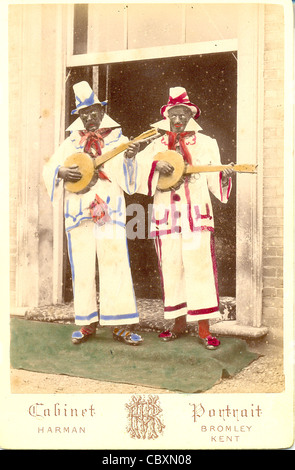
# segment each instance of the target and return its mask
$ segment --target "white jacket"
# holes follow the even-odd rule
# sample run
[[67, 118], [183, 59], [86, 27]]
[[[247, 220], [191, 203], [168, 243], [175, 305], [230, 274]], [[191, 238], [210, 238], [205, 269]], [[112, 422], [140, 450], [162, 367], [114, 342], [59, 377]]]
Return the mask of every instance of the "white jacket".
[[[155, 140], [139, 154], [137, 158], [140, 162], [144, 162], [147, 167], [152, 168], [148, 177], [139, 188], [139, 192], [149, 195], [154, 195], [154, 202], [151, 220], [151, 236], [159, 236], [174, 233], [193, 232], [203, 230], [214, 231], [214, 222], [210, 192], [223, 203], [227, 203], [231, 190], [231, 178], [227, 186], [223, 187], [221, 183], [221, 172], [211, 173], [200, 173], [192, 176], [177, 189], [163, 192], [157, 189], [159, 174], [152, 163], [157, 153], [168, 150], [168, 134], [162, 136]], [[192, 158], [192, 165], [220, 165], [220, 155], [216, 140], [200, 133], [201, 128], [194, 120], [190, 120], [185, 131], [195, 131], [195, 135], [186, 137], [185, 141]], [[169, 130], [170, 123], [168, 118], [153, 125], [159, 129]]]
[[[124, 154], [122, 152], [104, 164], [103, 170], [111, 182], [107, 180], [98, 179], [95, 185], [85, 194], [77, 194], [65, 190], [64, 195], [64, 207], [65, 225], [66, 231], [72, 230], [85, 220], [91, 220], [91, 215], [88, 207], [95, 198], [96, 194], [108, 205], [108, 213], [112, 223], [120, 226], [125, 227], [126, 217], [124, 191], [129, 194], [133, 194], [137, 189], [137, 163], [124, 158]], [[51, 200], [54, 204], [63, 194], [63, 180], [58, 178], [58, 171], [60, 167], [64, 165], [66, 158], [75, 153], [84, 151], [84, 145], [80, 145], [81, 138], [78, 130], [72, 130], [70, 136], [63, 142], [50, 159], [44, 166], [43, 175], [46, 187]], [[117, 147], [120, 143], [128, 142], [128, 138], [122, 135], [122, 128], [114, 128], [110, 134], [104, 139], [104, 146], [102, 150], [102, 155], [106, 152]], [[102, 123], [101, 128], [106, 126]]]

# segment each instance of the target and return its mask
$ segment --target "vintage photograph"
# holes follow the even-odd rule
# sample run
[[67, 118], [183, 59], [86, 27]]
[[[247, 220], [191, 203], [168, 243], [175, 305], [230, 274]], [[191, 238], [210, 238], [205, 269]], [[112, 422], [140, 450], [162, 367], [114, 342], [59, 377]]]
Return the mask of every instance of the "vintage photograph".
[[[9, 171], [8, 188], [9, 285], [8, 306], [3, 311], [8, 351], [5, 389], [29, 426], [32, 443], [39, 448], [49, 436], [57, 447], [71, 448], [73, 436], [82, 448], [119, 448], [154, 448], [174, 448], [170, 435], [175, 428], [168, 410], [173, 402], [186, 410], [179, 420], [179, 434], [188, 423], [200, 437], [177, 441], [176, 448], [211, 448], [290, 447], [293, 442], [293, 209], [293, 108], [292, 104], [293, 12], [292, 1], [216, 2], [75, 3], [7, 3], [8, 64], [7, 111]], [[84, 416], [87, 409], [87, 427], [97, 429], [116, 412], [121, 425], [114, 442], [108, 429], [101, 444], [87, 441]], [[273, 435], [257, 445], [257, 436], [272, 422], [286, 431], [275, 441]], [[2, 428], [0, 447], [10, 441]], [[26, 447], [19, 435], [15, 442]]]

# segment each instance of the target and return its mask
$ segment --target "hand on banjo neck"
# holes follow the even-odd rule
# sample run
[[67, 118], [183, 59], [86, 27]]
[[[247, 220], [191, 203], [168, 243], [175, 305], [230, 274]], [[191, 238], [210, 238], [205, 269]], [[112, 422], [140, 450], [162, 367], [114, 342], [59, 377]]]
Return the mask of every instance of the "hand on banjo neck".
[[224, 184], [227, 184], [228, 179], [233, 172], [244, 173], [256, 173], [257, 165], [249, 164], [236, 164], [231, 163], [227, 165], [188, 165], [183, 159], [182, 155], [173, 150], [167, 150], [169, 151], [160, 152], [154, 157], [154, 161], [157, 161], [156, 170], [160, 172], [157, 188], [162, 191], [167, 191], [172, 189], [176, 189], [182, 184], [184, 177], [194, 174], [201, 173], [218, 172], [222, 171], [224, 176]]

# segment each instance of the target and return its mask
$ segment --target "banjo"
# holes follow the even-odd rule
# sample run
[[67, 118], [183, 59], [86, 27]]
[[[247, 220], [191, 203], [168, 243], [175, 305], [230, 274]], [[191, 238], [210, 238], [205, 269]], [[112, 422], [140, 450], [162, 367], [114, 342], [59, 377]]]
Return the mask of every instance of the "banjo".
[[198, 173], [219, 172], [228, 169], [241, 173], [256, 173], [257, 164], [237, 164], [233, 166], [231, 165], [187, 165], [184, 161], [182, 155], [173, 150], [169, 150], [164, 152], [160, 152], [154, 157], [154, 161], [165, 161], [171, 164], [174, 168], [173, 173], [169, 175], [160, 175], [158, 180], [157, 189], [161, 191], [167, 191], [173, 189], [177, 189], [182, 183], [185, 176]]
[[73, 165], [77, 165], [82, 176], [80, 180], [76, 182], [65, 182], [65, 189], [70, 192], [77, 193], [85, 193], [89, 191], [90, 187], [96, 183], [98, 179], [98, 172], [95, 171], [102, 165], [114, 157], [128, 148], [130, 144], [146, 139], [155, 138], [159, 136], [156, 129], [150, 129], [132, 140], [122, 144], [98, 157], [94, 158], [87, 154], [82, 152], [74, 153], [65, 160], [64, 167], [70, 167]]

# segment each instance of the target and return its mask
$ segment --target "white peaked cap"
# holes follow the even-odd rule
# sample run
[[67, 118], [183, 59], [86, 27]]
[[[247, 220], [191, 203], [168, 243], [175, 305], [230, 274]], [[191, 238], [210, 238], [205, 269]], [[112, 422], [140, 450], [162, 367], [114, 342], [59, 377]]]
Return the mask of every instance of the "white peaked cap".
[[99, 100], [90, 86], [87, 81], [82, 81], [73, 85], [74, 94], [75, 94], [76, 105], [76, 109], [75, 109], [70, 113], [73, 114], [78, 114], [79, 110], [95, 104], [99, 104], [103, 106], [106, 105], [107, 101], [100, 102]]

